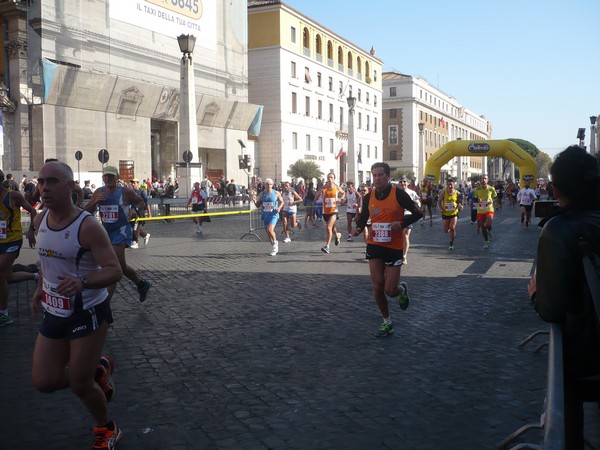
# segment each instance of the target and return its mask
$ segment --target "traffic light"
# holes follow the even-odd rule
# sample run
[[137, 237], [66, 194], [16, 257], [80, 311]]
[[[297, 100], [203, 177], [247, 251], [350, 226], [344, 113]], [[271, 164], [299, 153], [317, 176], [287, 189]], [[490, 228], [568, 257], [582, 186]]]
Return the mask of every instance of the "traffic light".
[[240, 169], [251, 169], [252, 163], [250, 155], [247, 154], [242, 156], [243, 155], [238, 156], [239, 168]]

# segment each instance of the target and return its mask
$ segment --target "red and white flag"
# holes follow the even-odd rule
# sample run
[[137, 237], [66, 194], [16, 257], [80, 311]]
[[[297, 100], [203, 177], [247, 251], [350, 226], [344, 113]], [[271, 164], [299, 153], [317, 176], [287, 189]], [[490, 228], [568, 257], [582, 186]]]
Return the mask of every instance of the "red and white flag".
[[335, 158], [336, 160], [340, 158], [344, 153], [343, 147], [341, 147], [339, 151], [339, 152]]

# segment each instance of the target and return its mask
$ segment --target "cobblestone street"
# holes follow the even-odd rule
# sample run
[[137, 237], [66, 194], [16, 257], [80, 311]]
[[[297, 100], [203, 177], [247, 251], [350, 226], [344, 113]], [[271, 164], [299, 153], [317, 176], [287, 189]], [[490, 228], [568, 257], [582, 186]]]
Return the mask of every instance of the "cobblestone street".
[[[112, 302], [115, 322], [107, 338], [106, 350], [116, 359], [116, 396], [109, 409], [124, 433], [119, 449], [494, 449], [499, 441], [526, 423], [539, 421], [545, 393], [547, 351], [534, 352], [535, 345], [548, 338], [542, 337], [522, 349], [517, 344], [535, 330], [547, 328], [529, 303], [526, 286], [532, 270], [538, 233], [536, 225], [527, 230], [520, 228], [517, 208], [506, 207], [496, 214], [493, 247], [483, 251], [483, 240], [466, 217], [459, 220], [456, 249], [449, 252], [438, 214], [432, 226], [414, 226], [407, 266], [402, 269], [402, 279], [409, 283], [411, 306], [406, 312], [391, 304], [396, 333], [381, 340], [373, 336], [381, 321], [374, 303], [362, 239], [345, 242], [345, 216], [339, 222], [343, 242], [328, 255], [320, 251], [325, 235], [324, 224], [296, 231], [290, 244], [280, 243], [280, 254], [271, 258], [264, 231], [240, 239], [249, 228], [247, 215], [215, 217], [204, 228], [204, 236], [196, 237], [191, 220], [149, 223], [150, 245], [126, 252], [129, 263], [154, 282], [146, 303], [139, 304], [134, 284], [123, 278]], [[3, 352], [0, 375], [3, 382], [0, 421], [3, 449], [77, 449], [90, 447], [92, 420], [69, 390], [48, 395], [36, 392], [30, 384], [31, 356], [39, 319], [32, 317], [28, 306], [34, 284], [11, 285], [14, 324], [0, 329]], [[18, 262], [35, 262], [33, 250], [24, 249]], [[532, 431], [526, 436], [536, 443], [540, 432]]]

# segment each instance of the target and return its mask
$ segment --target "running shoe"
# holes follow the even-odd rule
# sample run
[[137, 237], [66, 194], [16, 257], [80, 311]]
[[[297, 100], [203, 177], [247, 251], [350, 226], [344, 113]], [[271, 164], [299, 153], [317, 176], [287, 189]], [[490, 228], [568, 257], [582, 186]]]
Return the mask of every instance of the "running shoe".
[[99, 364], [106, 368], [109, 374], [112, 375], [114, 372], [116, 367], [113, 360], [108, 354], [105, 354], [100, 357]]
[[139, 247], [138, 242], [136, 241], [132, 241], [131, 246], [130, 244], [130, 248], [134, 249], [138, 249]]
[[144, 245], [147, 246], [149, 242], [151, 234], [149, 233], [148, 232], [144, 238]]
[[140, 303], [143, 303], [146, 299], [148, 292], [152, 285], [152, 281], [150, 280], [142, 280], [142, 282], [140, 286], [138, 286], [139, 300]]
[[9, 313], [5, 314], [1, 314], [0, 312], [0, 327], [5, 326], [3, 325], [8, 325], [13, 323], [13, 320]]
[[489, 249], [490, 243], [490, 241], [486, 241], [486, 243], [483, 248], [485, 249]]
[[329, 246], [325, 245], [327, 246], [322, 247], [321, 250], [323, 252], [329, 254], [330, 252]]
[[117, 444], [122, 438], [122, 432], [113, 419], [108, 427], [94, 427], [95, 440], [92, 449], [109, 449], [107, 450], [115, 449]]
[[342, 234], [338, 232], [338, 233], [335, 234], [335, 238], [334, 240], [335, 246], [338, 246], [340, 242], [341, 235]]
[[408, 291], [407, 283], [403, 281], [399, 283], [399, 286], [403, 288], [403, 292], [399, 296], [399, 305], [401, 309], [401, 310], [405, 310], [408, 308], [410, 300], [409, 296]]
[[282, 241], [285, 243], [289, 243], [291, 242], [291, 238], [287, 237]]
[[270, 252], [270, 256], [275, 256], [277, 255], [277, 251], [275, 251], [274, 249]]
[[378, 330], [375, 334], [376, 337], [385, 337], [394, 333], [393, 322], [389, 321], [391, 322], [383, 322]]
[[452, 243], [450, 243], [448, 249], [450, 250], [454, 250], [454, 244]]
[[106, 402], [110, 402], [114, 396], [116, 390], [114, 382], [111, 376], [111, 370], [114, 370], [114, 365], [108, 368], [103, 364], [102, 359], [97, 365], [94, 379], [96, 383], [100, 386], [106, 398]]
[[348, 235], [347, 240], [349, 242], [353, 242], [353, 237], [350, 235]]

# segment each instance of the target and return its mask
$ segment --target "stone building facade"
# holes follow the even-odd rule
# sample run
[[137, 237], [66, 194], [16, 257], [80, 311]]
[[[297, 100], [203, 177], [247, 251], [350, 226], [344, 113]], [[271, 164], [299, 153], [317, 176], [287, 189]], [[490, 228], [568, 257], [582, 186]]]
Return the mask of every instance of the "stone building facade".
[[[178, 139], [180, 68], [181, 53], [176, 38], [181, 34], [193, 34], [197, 39], [193, 54], [196, 98], [198, 149], [192, 149], [192, 163], [202, 162], [202, 169], [194, 169], [192, 178], [200, 178], [204, 170], [219, 172], [230, 178], [245, 178], [244, 172], [238, 168], [239, 140], [247, 141], [249, 128], [259, 107], [248, 104], [247, 51], [247, 6], [245, 0], [194, 0], [181, 7], [179, 3], [156, 0], [11, 0], [0, 2], [0, 12], [4, 25], [2, 44], [6, 51], [0, 59], [0, 81], [6, 86], [3, 96], [13, 104], [2, 105], [4, 131], [2, 169], [16, 172], [37, 171], [46, 158], [58, 158], [89, 176], [98, 175], [102, 167], [97, 155], [102, 148], [110, 153], [108, 164], [120, 167], [122, 176], [165, 178], [169, 176], [183, 176], [177, 167], [182, 160]], [[74, 156], [80, 150], [83, 156], [79, 162]]]
[[[392, 169], [402, 169], [412, 172], [417, 180], [421, 181], [422, 171], [429, 157], [447, 142], [458, 139], [469, 140], [487, 140], [492, 138], [492, 124], [483, 115], [479, 115], [468, 109], [457, 100], [429, 84], [426, 80], [397, 72], [390, 71], [383, 74], [383, 159], [389, 163]], [[454, 177], [463, 182], [473, 175], [481, 175], [485, 158], [467, 156], [455, 158], [445, 165], [442, 171], [446, 177]]]

